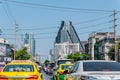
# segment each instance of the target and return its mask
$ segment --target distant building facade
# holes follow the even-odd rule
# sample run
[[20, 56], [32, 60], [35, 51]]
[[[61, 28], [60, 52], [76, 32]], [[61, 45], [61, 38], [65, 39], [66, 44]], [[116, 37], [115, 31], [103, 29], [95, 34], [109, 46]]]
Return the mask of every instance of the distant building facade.
[[8, 42], [9, 41], [3, 38], [0, 38], [0, 61], [3, 61], [8, 62], [12, 60], [13, 59], [12, 55], [13, 57], [13, 50], [11, 46]]
[[50, 49], [50, 57], [49, 61], [52, 62], [56, 61], [55, 60], [54, 51], [54, 49]]
[[[114, 47], [115, 44], [114, 39], [114, 33], [112, 32], [101, 32], [97, 33], [92, 33], [89, 35], [88, 42], [88, 47], [89, 45], [88, 49], [88, 53], [91, 54], [92, 59], [100, 59], [109, 60], [108, 52], [110, 51], [112, 47]], [[117, 38], [117, 41], [120, 41], [120, 38]]]
[[25, 35], [24, 42], [24, 46], [27, 47], [28, 51], [28, 53], [29, 53], [33, 56], [35, 56], [35, 40], [34, 35], [30, 33], [26, 33]]

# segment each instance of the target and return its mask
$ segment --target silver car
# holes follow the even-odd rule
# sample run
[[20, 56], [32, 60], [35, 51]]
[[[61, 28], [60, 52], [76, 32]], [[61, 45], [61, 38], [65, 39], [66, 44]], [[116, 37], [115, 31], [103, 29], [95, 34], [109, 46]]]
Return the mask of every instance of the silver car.
[[72, 68], [71, 68], [70, 72], [64, 71], [67, 73], [68, 73], [70, 74], [66, 74], [65, 78], [67, 79], [65, 80], [120, 80], [120, 63], [113, 61], [97, 60], [88, 60], [84, 61], [80, 61], [76, 62]]

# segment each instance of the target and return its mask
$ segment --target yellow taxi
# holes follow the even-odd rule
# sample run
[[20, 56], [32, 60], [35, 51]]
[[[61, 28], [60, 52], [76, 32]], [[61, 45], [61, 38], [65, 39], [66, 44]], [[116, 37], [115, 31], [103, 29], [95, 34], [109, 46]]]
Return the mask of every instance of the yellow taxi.
[[42, 80], [42, 73], [40, 72], [38, 67], [37, 64], [34, 63], [34, 62], [27, 60], [13, 60], [13, 61], [7, 64], [3, 69], [0, 74], [0, 80]]
[[65, 75], [64, 71], [67, 70], [68, 70], [74, 65], [72, 64], [60, 64], [60, 65], [57, 71], [56, 79], [59, 80], [64, 80]]

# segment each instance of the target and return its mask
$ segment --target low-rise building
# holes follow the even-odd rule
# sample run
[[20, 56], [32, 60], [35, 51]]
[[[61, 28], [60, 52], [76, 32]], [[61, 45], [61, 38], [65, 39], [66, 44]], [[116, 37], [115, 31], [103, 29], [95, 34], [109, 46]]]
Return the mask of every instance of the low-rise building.
[[[112, 32], [100, 32], [98, 33], [91, 33], [88, 39], [89, 50], [89, 54], [91, 54], [93, 60], [94, 59], [102, 59], [109, 60], [108, 54], [107, 54], [110, 50], [115, 44], [114, 39], [114, 33]], [[117, 41], [120, 41], [118, 39], [120, 38], [118, 38]]]
[[4, 38], [0, 38], [0, 61], [3, 61], [8, 62], [12, 60], [13, 59], [12, 55], [13, 57], [13, 50], [11, 46], [8, 42], [9, 41]]

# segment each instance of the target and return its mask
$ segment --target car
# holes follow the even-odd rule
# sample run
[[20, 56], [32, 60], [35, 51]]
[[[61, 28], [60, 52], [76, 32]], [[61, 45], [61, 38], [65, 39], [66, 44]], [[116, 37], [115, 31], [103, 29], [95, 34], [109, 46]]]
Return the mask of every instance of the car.
[[120, 80], [120, 63], [116, 62], [116, 61], [100, 60], [87, 60], [85, 61], [80, 61], [76, 62], [72, 68], [71, 67], [70, 72], [68, 72], [68, 70], [63, 71], [66, 73], [68, 73], [70, 74], [66, 74], [65, 79], [66, 80]]
[[5, 62], [0, 62], [0, 72], [1, 72], [3, 68], [6, 64]]
[[47, 64], [44, 64], [43, 67], [43, 69], [46, 73], [47, 69]]
[[42, 69], [41, 65], [38, 65], [38, 67], [41, 71]]
[[53, 79], [56, 80], [57, 70], [60, 64], [64, 64], [68, 63], [73, 64], [74, 62], [74, 60], [72, 59], [57, 59], [55, 62], [53, 70]]
[[5, 65], [4, 67], [0, 74], [0, 80], [42, 80], [42, 73], [39, 73], [39, 69], [37, 65], [33, 62], [28, 60], [13, 60], [13, 61], [7, 64], [6, 63], [6, 67]]
[[64, 80], [64, 78], [66, 74], [63, 72], [66, 70], [72, 69], [70, 68], [74, 65], [72, 64], [60, 64], [60, 65], [57, 71], [57, 75], [56, 76], [57, 80]]
[[49, 63], [46, 68], [46, 73], [49, 74], [53, 74], [53, 69], [54, 65], [50, 63]]

